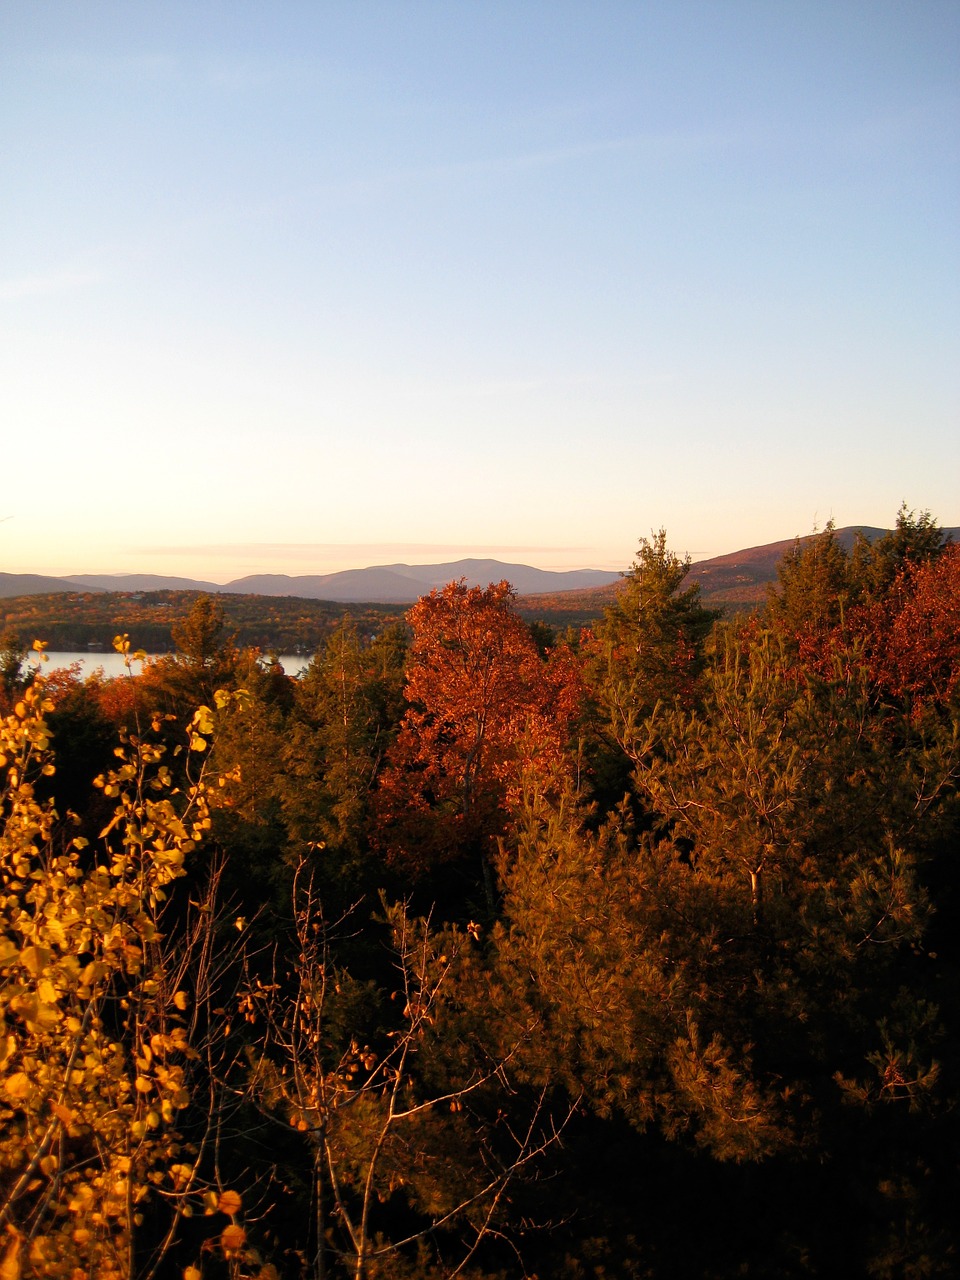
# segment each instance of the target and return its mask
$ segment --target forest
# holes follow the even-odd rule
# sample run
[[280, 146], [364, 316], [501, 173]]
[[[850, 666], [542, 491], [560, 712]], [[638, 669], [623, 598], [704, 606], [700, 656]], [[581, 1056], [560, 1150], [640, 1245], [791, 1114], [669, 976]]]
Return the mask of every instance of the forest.
[[724, 619], [705, 607], [663, 530], [642, 541], [614, 602], [592, 627], [558, 633], [519, 617], [510, 585], [450, 583], [375, 630], [344, 616], [297, 680], [230, 633], [220, 600], [199, 596], [172, 625], [174, 652], [119, 680], [58, 671], [25, 683], [19, 637], [8, 636], [0, 658], [0, 1280], [33, 1276], [122, 1280], [660, 1280], [667, 1277], [948, 1277], [958, 1272], [960, 903], [960, 553], [929, 514], [902, 509], [891, 534], [844, 549], [831, 527], [786, 554], [764, 607]]
[[[41, 636], [51, 650], [79, 651], [89, 649], [109, 652], [116, 633], [128, 634], [132, 647], [154, 654], [171, 652], [176, 648], [171, 631], [198, 599], [198, 591], [160, 590], [137, 592], [78, 592], [20, 596], [0, 600], [0, 632], [26, 647]], [[345, 604], [291, 597], [267, 597], [259, 595], [229, 594], [219, 596], [226, 630], [238, 646], [280, 654], [311, 653], [322, 646], [345, 618], [349, 618], [364, 636], [403, 616], [404, 606], [385, 604]]]

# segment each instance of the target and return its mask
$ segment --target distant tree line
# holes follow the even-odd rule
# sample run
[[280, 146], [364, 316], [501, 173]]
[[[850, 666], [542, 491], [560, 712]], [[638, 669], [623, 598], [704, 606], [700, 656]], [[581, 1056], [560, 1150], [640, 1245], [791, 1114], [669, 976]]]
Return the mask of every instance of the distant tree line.
[[[0, 631], [27, 645], [42, 638], [51, 650], [82, 651], [92, 646], [109, 652], [117, 632], [128, 634], [134, 647], [153, 654], [175, 651], [172, 629], [202, 594], [191, 591], [60, 593], [9, 598], [0, 601]], [[311, 654], [319, 649], [344, 618], [350, 618], [363, 635], [378, 631], [387, 621], [401, 617], [405, 606], [348, 604], [294, 598], [227, 594], [219, 596], [227, 629], [240, 648], [260, 648], [263, 652]]]

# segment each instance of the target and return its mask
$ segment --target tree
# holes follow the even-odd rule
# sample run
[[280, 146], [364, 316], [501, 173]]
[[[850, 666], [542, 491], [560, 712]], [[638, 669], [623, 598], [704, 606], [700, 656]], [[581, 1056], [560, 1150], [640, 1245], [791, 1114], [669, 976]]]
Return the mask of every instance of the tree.
[[718, 952], [733, 923], [727, 887], [704, 882], [670, 843], [637, 836], [624, 808], [591, 831], [572, 793], [558, 801], [534, 785], [525, 796], [523, 821], [515, 853], [501, 861], [505, 918], [496, 931], [496, 1009], [512, 1020], [528, 1001], [539, 1017], [539, 1035], [518, 1054], [518, 1070], [539, 1085], [559, 1083], [615, 1125], [625, 1122], [641, 1131], [655, 1125], [675, 1139], [693, 1134], [697, 1144], [721, 1159], [758, 1159], [782, 1146], [788, 1138], [777, 1090], [754, 1072], [751, 1048], [720, 1013], [744, 977], [743, 971], [720, 980]]
[[199, 595], [193, 604], [188, 615], [171, 626], [172, 637], [184, 662], [192, 668], [204, 670], [213, 666], [221, 652], [221, 641], [225, 624], [223, 605], [220, 601], [208, 595]]
[[187, 715], [199, 704], [211, 702], [216, 689], [237, 687], [237, 667], [241, 656], [232, 639], [224, 636], [225, 618], [222, 601], [208, 595], [200, 595], [193, 602], [187, 616], [171, 625], [171, 634], [178, 651], [175, 655], [162, 658], [146, 667], [138, 683], [139, 690], [149, 699], [180, 717]]
[[0, 636], [0, 697], [6, 701], [19, 692], [23, 686], [22, 667], [27, 652], [16, 631], [7, 628]]
[[[201, 768], [183, 788], [175, 785], [156, 733], [126, 733], [117, 751], [118, 763], [94, 782], [115, 808], [97, 844], [69, 832], [72, 816], [37, 798], [37, 781], [55, 775], [47, 716], [54, 709], [38, 679], [0, 726], [0, 766], [4, 771], [0, 835], [0, 1218], [7, 1230], [4, 1277], [96, 1275], [105, 1279], [154, 1274], [192, 1203], [202, 1206], [218, 1114], [214, 1107], [191, 1141], [182, 1132], [193, 1070], [200, 1062], [209, 1071], [217, 1033], [201, 1035], [200, 1015], [209, 1016], [215, 883], [196, 887], [196, 906], [179, 905], [176, 937], [166, 934], [171, 891], [209, 827], [207, 784]], [[203, 706], [190, 725], [188, 756], [196, 762], [206, 747], [213, 714]]]
[[847, 607], [855, 597], [855, 589], [851, 582], [849, 558], [836, 534], [832, 519], [822, 532], [803, 539], [797, 538], [791, 551], [785, 554], [777, 567], [777, 586], [768, 588], [767, 617], [782, 635], [792, 638], [810, 633], [818, 635], [838, 623]]
[[369, 855], [369, 823], [371, 796], [402, 717], [406, 632], [398, 625], [390, 626], [370, 641], [363, 640], [353, 623], [345, 619], [296, 685], [295, 703], [280, 756], [283, 765], [279, 788], [283, 815], [289, 834], [291, 864], [295, 865], [308, 847], [322, 848], [329, 874], [346, 888], [345, 904], [356, 897], [360, 872]]
[[421, 1266], [412, 1274], [427, 1275], [425, 1252], [442, 1264], [443, 1277], [460, 1276], [487, 1236], [503, 1234], [508, 1187], [558, 1139], [571, 1111], [554, 1125], [543, 1107], [543, 1090], [525, 1118], [517, 1119], [511, 1064], [518, 1045], [499, 1055], [476, 1025], [458, 1019], [458, 994], [475, 945], [471, 932], [452, 930], [433, 936], [428, 922], [411, 919], [404, 907], [383, 905], [392, 963], [385, 990], [373, 981], [358, 981], [337, 958], [339, 935], [351, 932], [349, 916], [333, 923], [325, 919], [313, 873], [302, 863], [294, 883], [295, 952], [291, 974], [269, 984], [253, 979], [241, 1003], [259, 1031], [251, 1089], [267, 1112], [303, 1135], [310, 1153], [313, 1220], [308, 1253], [312, 1275], [321, 1280], [336, 1273], [358, 1280], [398, 1274], [411, 1247], [421, 1245]]
[[543, 661], [527, 627], [511, 609], [514, 594], [507, 581], [469, 589], [463, 579], [420, 599], [407, 616], [413, 631], [405, 694], [409, 705], [377, 790], [377, 818], [390, 858], [415, 872], [462, 857], [479, 857], [487, 877], [497, 837], [504, 833], [509, 796], [516, 793], [525, 767], [551, 768], [563, 759], [567, 736], [580, 700], [579, 672], [570, 651], [559, 646]]
[[913, 512], [904, 501], [898, 512], [894, 529], [871, 544], [860, 536], [854, 548], [851, 569], [860, 584], [866, 603], [877, 603], [887, 595], [898, 577], [907, 569], [938, 558], [947, 545], [942, 529], [929, 511]]
[[614, 604], [608, 608], [598, 630], [592, 665], [592, 683], [615, 740], [632, 761], [643, 755], [642, 721], [659, 702], [691, 704], [702, 665], [705, 641], [718, 615], [701, 604], [699, 584], [681, 589], [690, 567], [690, 557], [682, 558], [668, 549], [665, 529], [641, 540], [636, 559], [619, 587]]

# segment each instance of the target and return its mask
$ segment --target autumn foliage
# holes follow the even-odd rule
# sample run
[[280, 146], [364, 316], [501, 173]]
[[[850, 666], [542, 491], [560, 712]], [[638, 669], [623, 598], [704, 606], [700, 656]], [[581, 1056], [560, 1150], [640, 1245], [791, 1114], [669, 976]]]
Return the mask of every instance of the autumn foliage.
[[882, 1280], [953, 1276], [960, 1251], [960, 1004], [960, 557], [929, 517], [902, 510], [892, 534], [845, 549], [832, 527], [793, 548], [764, 610], [724, 620], [706, 609], [662, 531], [645, 540], [601, 624], [566, 645], [518, 617], [510, 585], [453, 583], [421, 599], [401, 624], [371, 635], [344, 620], [300, 680], [225, 637], [216, 605], [201, 601], [175, 628], [182, 651], [125, 680], [24, 679], [15, 642], [3, 648], [0, 789], [0, 1280], [45, 1276], [162, 1280], [466, 1280], [785, 1276]]
[[512, 610], [513, 593], [507, 582], [469, 589], [462, 580], [422, 598], [407, 615], [413, 633], [405, 691], [408, 707], [379, 783], [377, 810], [383, 842], [391, 860], [417, 873], [472, 852], [489, 858], [496, 837], [502, 834], [525, 772], [533, 767], [547, 774], [563, 768], [566, 747], [581, 695], [580, 673], [573, 655], [563, 647], [542, 659], [528, 629]]

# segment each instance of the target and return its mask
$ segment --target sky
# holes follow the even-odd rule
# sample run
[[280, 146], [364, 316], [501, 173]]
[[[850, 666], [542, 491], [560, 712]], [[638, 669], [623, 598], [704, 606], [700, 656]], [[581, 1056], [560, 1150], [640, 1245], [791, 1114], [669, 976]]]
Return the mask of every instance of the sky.
[[700, 559], [838, 524], [892, 525], [901, 502], [960, 526], [960, 6], [953, 0], [710, 0], [493, 0], [82, 2], [0, 0], [0, 571], [41, 573], [150, 572], [224, 581], [255, 572], [306, 574], [394, 562], [429, 563], [477, 555], [553, 568], [626, 569], [641, 537], [665, 527], [672, 549]]

